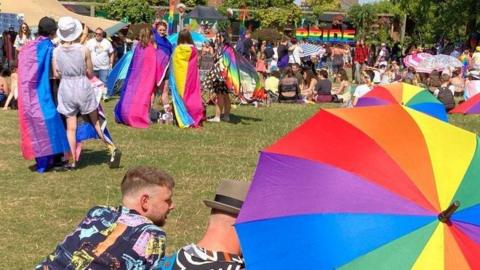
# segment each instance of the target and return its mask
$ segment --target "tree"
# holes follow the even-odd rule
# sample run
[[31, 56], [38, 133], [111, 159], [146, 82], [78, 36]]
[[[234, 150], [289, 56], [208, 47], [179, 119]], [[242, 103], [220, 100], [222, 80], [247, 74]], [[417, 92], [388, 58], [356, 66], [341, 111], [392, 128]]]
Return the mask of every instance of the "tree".
[[284, 8], [288, 7], [295, 2], [293, 1], [295, 0], [240, 0], [242, 1], [234, 0], [225, 0], [222, 5], [225, 9], [228, 8], [241, 8], [245, 7], [249, 9], [265, 9], [273, 7], [280, 8]]
[[285, 7], [281, 8], [277, 7], [271, 7], [254, 11], [254, 16], [260, 23], [261, 28], [276, 28], [282, 30], [288, 26], [293, 26], [296, 22], [300, 20], [301, 16], [301, 11], [297, 5], [293, 4], [290, 4]]
[[131, 23], [151, 22], [154, 16], [154, 9], [150, 7], [149, 3], [145, 0], [134, 0], [136, 1], [128, 0], [117, 0], [111, 2], [107, 4], [105, 9], [107, 13], [109, 18], [117, 20], [126, 20]]
[[424, 0], [420, 1], [414, 0], [391, 0], [404, 9], [409, 18], [413, 23], [412, 29], [409, 29], [413, 39], [422, 43], [432, 43], [437, 41], [441, 38], [445, 38], [452, 40], [464, 39], [468, 33], [472, 32], [480, 26], [480, 1], [476, 0]]
[[340, 10], [341, 6], [340, 0], [306, 0], [306, 2], [307, 6], [311, 8], [314, 14], [318, 16], [328, 11], [336, 11]]

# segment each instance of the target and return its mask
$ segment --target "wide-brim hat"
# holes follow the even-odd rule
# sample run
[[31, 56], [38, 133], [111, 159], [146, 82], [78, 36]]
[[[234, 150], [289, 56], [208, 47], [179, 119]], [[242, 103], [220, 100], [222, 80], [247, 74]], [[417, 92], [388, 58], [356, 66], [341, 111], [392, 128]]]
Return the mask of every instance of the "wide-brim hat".
[[182, 4], [184, 3], [180, 3], [175, 7], [178, 9], [182, 8], [185, 9], [186, 9], [186, 5]]
[[469, 72], [468, 71], [467, 76], [470, 76], [477, 79], [480, 79], [480, 71], [473, 70]]
[[76, 19], [69, 16], [64, 16], [66, 17], [61, 17], [58, 21], [58, 28], [56, 33], [59, 38], [63, 41], [70, 42], [76, 40], [81, 35], [83, 31], [82, 26], [79, 20]]
[[205, 205], [213, 209], [220, 210], [220, 211], [235, 215], [238, 215], [248, 191], [250, 183], [246, 182], [231, 180], [222, 180], [219, 185], [216, 192], [214, 200], [204, 200]]

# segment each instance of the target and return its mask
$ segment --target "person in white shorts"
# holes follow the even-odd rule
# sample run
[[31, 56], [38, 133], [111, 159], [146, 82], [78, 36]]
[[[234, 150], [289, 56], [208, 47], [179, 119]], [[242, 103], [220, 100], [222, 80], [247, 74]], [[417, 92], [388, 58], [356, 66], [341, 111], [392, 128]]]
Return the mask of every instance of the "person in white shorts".
[[78, 42], [82, 32], [82, 26], [79, 20], [69, 17], [61, 17], [58, 22], [58, 26], [57, 35], [63, 43], [53, 50], [53, 62], [52, 60], [54, 76], [61, 79], [58, 92], [58, 103], [57, 110], [66, 117], [67, 129], [67, 137], [69, 142], [71, 154], [69, 162], [66, 166], [67, 169], [75, 169], [77, 116], [79, 113], [83, 115], [89, 115], [90, 121], [94, 125], [99, 138], [104, 141], [113, 157], [119, 158], [116, 147], [105, 140], [99, 122], [97, 109], [99, 104], [96, 98], [94, 90], [88, 78], [93, 76], [93, 69], [89, 50]]

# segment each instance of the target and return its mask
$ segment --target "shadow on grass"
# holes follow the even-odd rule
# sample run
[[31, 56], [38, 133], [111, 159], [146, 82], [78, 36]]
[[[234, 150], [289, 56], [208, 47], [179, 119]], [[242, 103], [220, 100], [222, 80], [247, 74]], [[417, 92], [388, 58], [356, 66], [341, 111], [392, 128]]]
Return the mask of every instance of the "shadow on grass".
[[80, 159], [77, 165], [77, 169], [79, 169], [87, 167], [93, 165], [100, 165], [104, 164], [107, 166], [110, 159], [110, 156], [106, 150], [98, 150], [94, 151], [92, 150], [84, 149], [81, 154]]
[[240, 123], [244, 125], [248, 125], [251, 124], [247, 122], [251, 121], [254, 122], [258, 122], [263, 121], [262, 119], [258, 118], [245, 116], [230, 114], [230, 119], [229, 123], [234, 124], [238, 124]]

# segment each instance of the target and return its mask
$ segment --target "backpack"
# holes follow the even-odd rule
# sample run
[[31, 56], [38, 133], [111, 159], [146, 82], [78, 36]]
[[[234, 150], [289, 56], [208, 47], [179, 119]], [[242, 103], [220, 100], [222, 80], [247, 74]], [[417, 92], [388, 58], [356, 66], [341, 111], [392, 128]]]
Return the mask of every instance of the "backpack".
[[448, 88], [449, 87], [440, 87], [439, 90], [438, 97], [437, 95], [438, 100], [444, 104], [447, 111], [448, 111], [454, 108], [455, 106], [455, 102], [454, 97], [452, 93]]
[[264, 52], [266, 59], [272, 59], [274, 55], [274, 51], [273, 48], [269, 47], [268, 47], [266, 48], [265, 48]]

